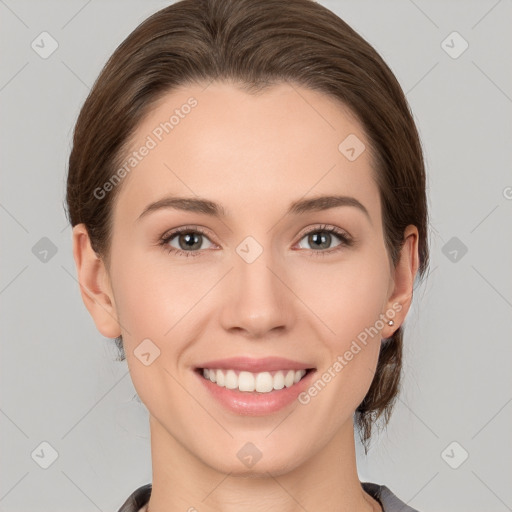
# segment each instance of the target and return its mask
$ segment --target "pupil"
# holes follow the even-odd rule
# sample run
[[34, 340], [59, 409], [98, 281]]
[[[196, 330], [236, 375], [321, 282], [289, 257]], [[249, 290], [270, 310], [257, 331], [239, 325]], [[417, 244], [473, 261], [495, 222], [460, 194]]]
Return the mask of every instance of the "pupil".
[[[189, 233], [188, 234], [182, 235], [185, 239], [185, 248], [194, 248], [194, 245], [197, 245], [197, 239], [199, 238], [197, 234]], [[182, 247], [183, 249], [183, 244]]]
[[[323, 247], [323, 248], [327, 248], [329, 245], [328, 241], [330, 241], [330, 234], [326, 234], [322, 235], [316, 233], [312, 235], [311, 234], [310, 238], [314, 239], [316, 244]], [[320, 243], [319, 244], [317, 243], [318, 239], [320, 239]]]

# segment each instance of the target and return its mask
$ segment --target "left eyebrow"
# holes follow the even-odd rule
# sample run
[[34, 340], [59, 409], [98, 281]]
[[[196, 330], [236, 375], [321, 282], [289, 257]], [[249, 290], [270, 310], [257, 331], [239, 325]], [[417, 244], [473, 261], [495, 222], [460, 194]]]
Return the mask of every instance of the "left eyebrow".
[[320, 196], [309, 199], [303, 199], [292, 203], [289, 208], [288, 213], [291, 214], [303, 214], [312, 211], [321, 211], [333, 208], [347, 206], [356, 208], [362, 211], [372, 225], [372, 220], [367, 209], [360, 201], [353, 197], [349, 196], [333, 195], [328, 196]]
[[[137, 221], [154, 211], [165, 208], [195, 212], [204, 214], [219, 218], [227, 216], [226, 210], [219, 204], [203, 198], [193, 197], [186, 197], [168, 196], [148, 205], [138, 217]], [[336, 195], [330, 195], [326, 196], [320, 196], [308, 199], [302, 199], [291, 203], [286, 214], [301, 215], [313, 211], [321, 211], [339, 207], [355, 207], [365, 214], [371, 225], [372, 221], [367, 209], [360, 201], [353, 197]]]

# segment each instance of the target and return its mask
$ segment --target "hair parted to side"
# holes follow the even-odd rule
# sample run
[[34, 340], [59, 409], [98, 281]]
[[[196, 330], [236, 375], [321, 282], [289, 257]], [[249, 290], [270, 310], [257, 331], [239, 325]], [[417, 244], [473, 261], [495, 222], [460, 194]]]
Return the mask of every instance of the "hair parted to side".
[[[86, 224], [93, 248], [110, 268], [109, 247], [111, 236], [113, 207], [122, 183], [99, 200], [93, 192], [105, 184], [121, 166], [134, 133], [153, 105], [176, 87], [188, 84], [229, 80], [251, 93], [261, 92], [274, 84], [286, 82], [321, 92], [336, 99], [353, 112], [364, 128], [371, 150], [374, 176], [380, 192], [386, 246], [393, 265], [397, 264], [406, 226], [412, 224], [419, 228], [419, 277], [424, 277], [429, 257], [427, 230], [428, 219], [424, 163], [420, 139], [406, 99], [395, 76], [374, 48], [333, 12], [311, 0], [181, 0], [155, 13], [139, 25], [118, 47], [103, 68], [81, 110], [76, 123], [67, 177], [67, 215], [72, 226], [81, 223]], [[403, 330], [401, 325], [381, 347], [376, 373], [368, 392], [356, 411], [356, 422], [366, 454], [373, 424], [381, 415], [387, 424], [399, 392], [402, 366]], [[122, 337], [115, 339], [123, 361], [125, 359]]]

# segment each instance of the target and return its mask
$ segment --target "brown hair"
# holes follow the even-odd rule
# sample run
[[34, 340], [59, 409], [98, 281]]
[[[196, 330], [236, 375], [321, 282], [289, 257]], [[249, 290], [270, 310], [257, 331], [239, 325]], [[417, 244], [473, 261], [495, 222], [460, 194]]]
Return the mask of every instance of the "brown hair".
[[[229, 79], [252, 94], [280, 82], [290, 82], [327, 94], [349, 107], [363, 125], [371, 149], [375, 178], [381, 197], [384, 235], [388, 252], [394, 265], [398, 262], [405, 227], [413, 223], [419, 230], [419, 275], [422, 279], [428, 265], [427, 212], [424, 164], [420, 140], [407, 101], [395, 76], [372, 46], [330, 10], [311, 0], [181, 0], [155, 13], [139, 25], [118, 47], [103, 68], [81, 110], [75, 127], [67, 181], [67, 203], [71, 225], [86, 224], [93, 248], [109, 268], [109, 245], [114, 201], [122, 185], [115, 187], [100, 200], [94, 192], [111, 178], [120, 166], [135, 130], [154, 104], [177, 86]], [[381, 347], [376, 373], [368, 392], [356, 411], [356, 421], [366, 453], [373, 423], [383, 414], [386, 426], [398, 395], [402, 367], [403, 325]], [[123, 342], [120, 336], [116, 343], [124, 360]]]

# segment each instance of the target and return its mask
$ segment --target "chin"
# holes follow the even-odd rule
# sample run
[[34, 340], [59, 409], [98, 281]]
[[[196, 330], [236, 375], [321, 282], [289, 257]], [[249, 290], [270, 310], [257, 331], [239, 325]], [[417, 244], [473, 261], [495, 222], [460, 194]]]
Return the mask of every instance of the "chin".
[[269, 473], [273, 476], [279, 476], [290, 472], [297, 468], [303, 461], [306, 457], [300, 457], [297, 451], [292, 449], [289, 453], [283, 453], [282, 449], [277, 455], [274, 449], [268, 448], [268, 452], [273, 456], [265, 457], [265, 450], [258, 450], [254, 445], [246, 444], [240, 450], [236, 450], [230, 458], [225, 455], [219, 454], [222, 460], [216, 459], [202, 461], [216, 471], [238, 477], [254, 478], [267, 477]]

